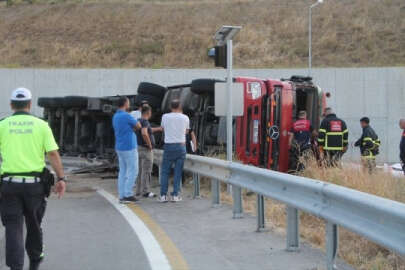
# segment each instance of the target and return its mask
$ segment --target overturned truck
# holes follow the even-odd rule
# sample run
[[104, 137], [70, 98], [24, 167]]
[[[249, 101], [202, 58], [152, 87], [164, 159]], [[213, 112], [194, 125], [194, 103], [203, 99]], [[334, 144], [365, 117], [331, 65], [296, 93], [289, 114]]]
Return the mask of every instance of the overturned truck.
[[[234, 118], [234, 147], [237, 157], [244, 163], [276, 170], [287, 172], [291, 166], [288, 142], [288, 133], [299, 111], [306, 110], [314, 128], [318, 128], [321, 116], [326, 105], [326, 95], [320, 88], [313, 84], [311, 77], [294, 76], [290, 78], [277, 80], [246, 77], [238, 77], [233, 80], [244, 85], [244, 116]], [[114, 145], [114, 135], [112, 127], [112, 117], [117, 109], [118, 96], [94, 97], [69, 96], [65, 97], [42, 97], [38, 99], [38, 105], [44, 108], [44, 118], [48, 120], [63, 154], [70, 155], [113, 160], [115, 156]], [[179, 99], [184, 113], [190, 117], [190, 124], [197, 137], [198, 143], [198, 153], [205, 155], [219, 154], [224, 150], [226, 135], [226, 119], [215, 115], [214, 101], [215, 84], [222, 80], [210, 79], [197, 79], [188, 84], [176, 85], [167, 87], [147, 82], [140, 83], [136, 95], [127, 95], [131, 103], [131, 110], [135, 109], [136, 104], [146, 100], [153, 109], [152, 126], [160, 126], [161, 115], [170, 111], [170, 102], [174, 99]], [[156, 134], [157, 147], [161, 147], [163, 143], [161, 134]]]
[[[43, 117], [47, 120], [53, 131], [62, 153], [71, 156], [96, 157], [104, 159], [114, 158], [114, 135], [112, 125], [112, 117], [118, 107], [119, 96], [92, 97], [78, 96], [67, 96], [65, 97], [40, 97], [37, 104], [44, 109]], [[192, 127], [200, 140], [199, 152], [213, 151], [211, 146], [219, 146], [217, 139], [219, 118], [214, 115], [214, 90], [216, 79], [200, 79], [188, 84], [165, 87], [156, 84], [145, 82], [140, 83], [136, 95], [127, 95], [131, 105], [131, 109], [135, 111], [137, 104], [146, 100], [153, 110], [153, 116], [151, 120], [152, 126], [160, 126], [161, 115], [170, 111], [170, 102], [174, 99], [180, 99], [184, 113], [190, 117]], [[155, 134], [158, 147], [162, 145], [161, 134]]]

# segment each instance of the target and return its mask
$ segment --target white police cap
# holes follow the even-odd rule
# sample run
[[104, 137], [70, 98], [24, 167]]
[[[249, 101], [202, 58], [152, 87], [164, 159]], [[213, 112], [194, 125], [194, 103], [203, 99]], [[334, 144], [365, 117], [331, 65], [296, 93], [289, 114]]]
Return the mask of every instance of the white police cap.
[[12, 92], [11, 99], [11, 101], [28, 101], [32, 99], [32, 95], [30, 90], [29, 90], [25, 88], [21, 87], [16, 89]]

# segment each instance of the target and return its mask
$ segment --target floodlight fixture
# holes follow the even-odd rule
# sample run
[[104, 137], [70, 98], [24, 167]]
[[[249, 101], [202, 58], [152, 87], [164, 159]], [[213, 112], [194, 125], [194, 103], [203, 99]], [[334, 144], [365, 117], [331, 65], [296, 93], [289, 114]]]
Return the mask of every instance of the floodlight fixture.
[[225, 45], [228, 40], [232, 40], [235, 35], [240, 31], [242, 27], [240, 26], [223, 26], [215, 33], [214, 37], [214, 41], [215, 39], [217, 43], [217, 46], [221, 46]]

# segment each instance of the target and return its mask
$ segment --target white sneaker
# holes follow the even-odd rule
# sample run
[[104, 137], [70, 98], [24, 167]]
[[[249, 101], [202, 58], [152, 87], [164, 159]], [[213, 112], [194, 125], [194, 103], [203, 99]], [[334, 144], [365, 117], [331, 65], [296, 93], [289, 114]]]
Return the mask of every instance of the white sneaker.
[[159, 202], [164, 203], [168, 202], [168, 199], [166, 195], [162, 195], [164, 196], [160, 196], [158, 200]]
[[182, 198], [179, 196], [173, 196], [171, 201], [174, 202], [178, 202], [182, 201]]

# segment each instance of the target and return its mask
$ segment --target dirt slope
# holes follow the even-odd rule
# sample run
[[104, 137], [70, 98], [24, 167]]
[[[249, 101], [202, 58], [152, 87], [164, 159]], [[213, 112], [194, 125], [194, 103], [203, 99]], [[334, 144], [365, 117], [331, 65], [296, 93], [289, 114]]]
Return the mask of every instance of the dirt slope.
[[[220, 1], [201, 0], [197, 1], [136, 1], [104, 0], [85, 2], [58, 1], [51, 2], [42, 2], [31, 4], [19, 3], [7, 8], [4, 3], [0, 3], [0, 66], [7, 67], [174, 67], [212, 67], [213, 63], [207, 56], [207, 49], [213, 45], [212, 36], [216, 29], [223, 24], [243, 25], [243, 29], [235, 43], [235, 64], [240, 67], [302, 67], [307, 65], [308, 6], [311, 1], [303, 0], [294, 0], [238, 1], [234, 0]], [[405, 0], [326, 0], [324, 4], [313, 9], [313, 66], [396, 66], [405, 64]]]

